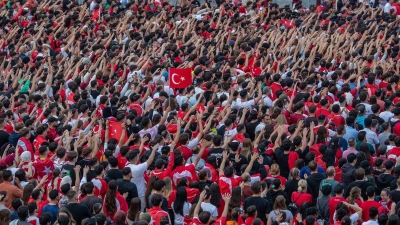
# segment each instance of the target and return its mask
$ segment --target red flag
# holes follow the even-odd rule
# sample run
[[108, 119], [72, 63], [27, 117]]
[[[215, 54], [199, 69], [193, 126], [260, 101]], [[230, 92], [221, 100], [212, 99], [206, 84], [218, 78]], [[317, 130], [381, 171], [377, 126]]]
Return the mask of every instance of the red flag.
[[170, 88], [185, 88], [191, 85], [192, 83], [192, 76], [191, 69], [189, 68], [181, 69], [183, 68], [176, 69], [178, 68], [170, 68], [169, 80], [170, 82]]
[[[110, 139], [113, 138], [117, 139], [119, 141], [122, 135], [122, 132], [125, 132], [127, 131], [122, 128], [121, 124], [123, 123], [119, 122], [109, 120], [109, 137]], [[126, 133], [125, 134], [124, 142], [126, 142], [128, 138]]]
[[36, 173], [36, 178], [40, 181], [45, 175], [49, 175], [48, 176], [46, 183], [46, 184], [52, 180], [52, 172], [54, 169], [54, 161], [49, 158], [42, 160], [39, 157], [34, 164], [35, 169]]

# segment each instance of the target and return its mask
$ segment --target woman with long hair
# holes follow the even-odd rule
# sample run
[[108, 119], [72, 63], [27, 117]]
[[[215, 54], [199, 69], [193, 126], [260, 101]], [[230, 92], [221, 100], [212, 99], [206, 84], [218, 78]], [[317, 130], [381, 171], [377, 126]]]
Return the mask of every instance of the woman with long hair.
[[173, 207], [171, 206], [176, 194], [176, 192], [172, 187], [172, 181], [170, 177], [166, 177], [163, 179], [166, 185], [165, 184], [164, 191], [164, 197], [168, 199], [168, 208], [169, 208]]
[[251, 156], [251, 153], [253, 150], [252, 142], [251, 139], [247, 138], [245, 140], [244, 138], [242, 150], [240, 153], [242, 155], [247, 159], [248, 162]]
[[135, 221], [139, 221], [140, 216], [141, 212], [140, 213], [141, 206], [141, 202], [140, 198], [136, 197], [132, 199], [129, 205], [129, 209], [127, 213], [127, 221], [128, 225], [132, 225]]
[[350, 191], [350, 195], [348, 196], [346, 200], [351, 204], [357, 205], [360, 206], [362, 205], [362, 202], [360, 198], [361, 196], [361, 189], [358, 187], [353, 187]]
[[28, 185], [24, 185], [26, 186], [24, 187], [22, 196], [21, 200], [22, 200], [24, 205], [28, 205], [29, 198], [30, 198], [34, 189], [34, 186], [31, 184], [26, 184]]
[[[285, 187], [284, 191], [286, 192], [288, 196], [292, 196], [292, 193], [298, 190], [298, 183], [300, 179], [300, 171], [298, 168], [294, 167], [290, 172], [290, 178], [287, 182], [285, 186]], [[291, 203], [291, 199], [289, 199], [289, 203]]]
[[176, 198], [174, 202], [172, 203], [172, 207], [174, 214], [174, 224], [177, 225], [183, 225], [184, 223], [184, 217], [190, 214], [189, 213], [189, 212], [191, 205], [187, 200], [187, 195], [186, 188], [182, 186], [178, 188], [176, 194]]
[[71, 225], [76, 225], [76, 222], [73, 217], [71, 213], [66, 207], [63, 207], [59, 209], [57, 217], [62, 216], [62, 215], [66, 216], [70, 219], [71, 223]]
[[9, 209], [4, 209], [0, 210], [0, 224], [4, 224], [5, 225], [10, 223], [11, 222], [11, 218], [10, 211]]
[[278, 196], [277, 196], [274, 202], [273, 209], [268, 216], [268, 218], [267, 225], [271, 225], [275, 220], [276, 222], [276, 218], [281, 212], [285, 212], [286, 216], [286, 221], [279, 221], [282, 222], [289, 222], [289, 224], [292, 224], [293, 216], [293, 214], [287, 208], [285, 197], [281, 195], [280, 195]]
[[121, 210], [127, 213], [128, 209], [128, 204], [127, 204], [124, 196], [123, 196], [117, 191], [118, 187], [117, 182], [113, 180], [109, 182], [108, 186], [108, 190], [105, 196], [103, 206], [104, 204], [103, 210], [104, 214], [108, 217], [113, 221], [114, 216], [117, 211]]
[[210, 185], [211, 196], [210, 203], [216, 207], [217, 207], [218, 211], [218, 215], [221, 215], [223, 210], [224, 204], [220, 190], [219, 185], [215, 183], [214, 183]]
[[228, 218], [231, 214], [233, 209], [238, 207], [240, 208], [242, 201], [242, 197], [241, 199], [242, 193], [242, 188], [239, 186], [232, 188], [232, 190], [231, 199], [229, 203], [228, 212]]
[[154, 183], [158, 180], [160, 179], [156, 176], [151, 176], [148, 183], [147, 184], [146, 190], [145, 193], [145, 202], [146, 208], [150, 208], [149, 205], [150, 207], [149, 197], [152, 193], [154, 191], [153, 189]]

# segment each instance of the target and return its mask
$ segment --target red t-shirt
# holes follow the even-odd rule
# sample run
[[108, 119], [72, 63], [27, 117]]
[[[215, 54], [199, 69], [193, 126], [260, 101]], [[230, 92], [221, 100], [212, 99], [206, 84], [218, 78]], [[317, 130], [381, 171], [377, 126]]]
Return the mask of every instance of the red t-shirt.
[[336, 206], [341, 202], [348, 202], [347, 200], [342, 197], [338, 197], [336, 196], [331, 198], [330, 198], [328, 202], [329, 211], [330, 215], [330, 223], [332, 224], [334, 223], [333, 218], [334, 213], [336, 209]]
[[305, 202], [312, 204], [312, 195], [308, 193], [300, 192], [296, 192], [298, 191], [294, 192], [293, 192], [291, 197], [291, 201], [297, 205], [299, 207]]
[[225, 193], [231, 194], [232, 192], [233, 187], [239, 186], [242, 181], [242, 180], [241, 176], [235, 177], [227, 177], [223, 175], [221, 176], [220, 177], [218, 183], [220, 187], [221, 193], [221, 195], [227, 194]]
[[[373, 200], [366, 200], [361, 206], [363, 212], [369, 212], [369, 209], [372, 207], [376, 207], [378, 210], [382, 205], [377, 202]], [[363, 213], [362, 216], [363, 221], [368, 221], [369, 219], [369, 214], [367, 213]]]
[[294, 113], [290, 115], [290, 118], [291, 124], [295, 124], [301, 119], [305, 119], [306, 117], [302, 114], [296, 113]]

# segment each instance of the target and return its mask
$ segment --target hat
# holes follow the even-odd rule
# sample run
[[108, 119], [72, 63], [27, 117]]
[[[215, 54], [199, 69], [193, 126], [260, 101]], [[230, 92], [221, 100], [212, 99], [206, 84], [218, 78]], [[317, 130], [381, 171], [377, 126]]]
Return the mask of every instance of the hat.
[[326, 116], [322, 114], [318, 116], [318, 120], [322, 121], [326, 119]]
[[51, 117], [48, 119], [48, 123], [50, 123], [58, 121], [58, 118], [54, 117]]
[[131, 40], [129, 43], [129, 47], [131, 47], [138, 41], [134, 40]]
[[88, 82], [82, 82], [80, 85], [80, 89], [84, 90], [85, 89], [86, 89], [89, 84]]
[[73, 185], [72, 184], [72, 180], [70, 176], [64, 176], [61, 181], [60, 186], [64, 185], [65, 184]]
[[282, 94], [279, 96], [279, 100], [283, 100], [281, 101], [286, 100], [287, 100], [287, 95], [283, 94]]
[[12, 165], [15, 157], [14, 152], [13, 154], [7, 155], [5, 159], [4, 160], [5, 164], [8, 165]]
[[90, 63], [91, 62], [89, 58], [86, 57], [82, 59], [82, 64], [85, 64], [83, 65]]
[[148, 213], [143, 213], [141, 214], [139, 219], [142, 220], [144, 220], [148, 222], [149, 224], [151, 220], [151, 215]]
[[334, 188], [334, 192], [337, 194], [341, 193], [344, 189], [343, 185], [339, 183], [340, 184], [337, 184]]
[[31, 160], [31, 153], [28, 151], [24, 151], [21, 155], [20, 157], [23, 162], [30, 162]]

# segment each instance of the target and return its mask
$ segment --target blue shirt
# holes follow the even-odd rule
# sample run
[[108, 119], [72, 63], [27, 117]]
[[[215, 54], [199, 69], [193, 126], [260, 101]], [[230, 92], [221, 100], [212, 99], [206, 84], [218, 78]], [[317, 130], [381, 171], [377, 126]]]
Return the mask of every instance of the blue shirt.
[[44, 206], [42, 210], [42, 213], [47, 212], [48, 212], [52, 215], [51, 222], [50, 224], [53, 225], [57, 218], [58, 211], [59, 209], [57, 205], [50, 205], [48, 204]]
[[[307, 176], [310, 176], [311, 174], [310, 170], [308, 166], [303, 166], [305, 167], [301, 168], [300, 173], [300, 177], [301, 179], [305, 179], [304, 176], [304, 174], [307, 174]], [[324, 169], [322, 167], [318, 166], [317, 172], [320, 173], [325, 173]]]
[[354, 138], [356, 142], [357, 140], [358, 131], [355, 128], [348, 126], [346, 127], [346, 131], [343, 137], [347, 142], [350, 138]]

